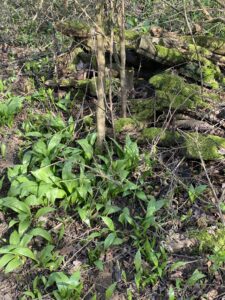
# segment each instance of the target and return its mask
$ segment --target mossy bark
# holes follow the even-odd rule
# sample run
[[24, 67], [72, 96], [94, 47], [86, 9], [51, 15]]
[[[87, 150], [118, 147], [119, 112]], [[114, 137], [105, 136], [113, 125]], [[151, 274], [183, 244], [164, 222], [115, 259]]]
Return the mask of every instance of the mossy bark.
[[189, 133], [182, 133], [175, 132], [168, 130], [164, 130], [161, 128], [147, 128], [143, 130], [142, 135], [140, 139], [142, 141], [146, 139], [152, 142], [158, 137], [160, 145], [166, 146], [179, 145], [181, 148], [184, 155], [189, 158], [195, 159], [214, 160], [216, 159], [221, 160], [225, 158], [225, 139], [217, 136], [211, 135], [203, 135], [195, 132]]

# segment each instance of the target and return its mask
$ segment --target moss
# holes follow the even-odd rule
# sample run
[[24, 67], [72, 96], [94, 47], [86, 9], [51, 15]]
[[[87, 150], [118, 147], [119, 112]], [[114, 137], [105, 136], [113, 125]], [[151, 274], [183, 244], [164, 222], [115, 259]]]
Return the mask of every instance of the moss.
[[154, 115], [155, 107], [154, 99], [149, 98], [147, 99], [133, 99], [129, 100], [130, 110], [135, 116], [136, 119], [140, 121], [147, 121]]
[[76, 21], [60, 22], [56, 24], [56, 29], [65, 35], [75, 37], [87, 37], [91, 36], [91, 28], [87, 23], [87, 22], [80, 21], [74, 20]]
[[196, 54], [197, 53], [198, 55], [207, 56], [205, 57], [210, 56], [212, 55], [212, 52], [205, 48], [197, 45], [191, 44], [188, 45], [188, 50], [191, 54], [192, 53]]
[[145, 128], [142, 133], [142, 139], [146, 139], [150, 141], [151, 142], [157, 138], [159, 138], [159, 144], [163, 146], [171, 146], [178, 143], [179, 142], [181, 137], [179, 133], [167, 130], [165, 130], [161, 128], [151, 127], [153, 128]]
[[139, 123], [136, 119], [128, 118], [120, 118], [115, 121], [115, 131], [116, 133], [120, 133], [124, 131], [128, 131], [136, 129], [139, 125]]
[[185, 93], [186, 95], [190, 93], [190, 91], [194, 92], [199, 92], [202, 90], [197, 85], [193, 84], [189, 84], [185, 83], [184, 79], [177, 75], [169, 73], [163, 72], [165, 73], [161, 73], [150, 78], [149, 82], [157, 89], [174, 91], [177, 92], [185, 91]]
[[140, 33], [137, 32], [132, 30], [125, 30], [125, 36], [126, 40], [133, 41], [135, 41], [140, 38]]
[[225, 150], [225, 138], [220, 137], [211, 135], [207, 135], [205, 136], [201, 134], [195, 133], [191, 133], [189, 134], [185, 134], [184, 143], [184, 148], [185, 146], [187, 156], [191, 158], [197, 158], [197, 159], [201, 157], [205, 160], [224, 159], [224, 155], [220, 154]]
[[[199, 86], [194, 84], [189, 84], [184, 81], [184, 79], [179, 76], [164, 72], [160, 74], [153, 76], [149, 81], [151, 85], [155, 88], [155, 99], [151, 98], [145, 99], [134, 99], [129, 101], [130, 105], [130, 109], [137, 119], [141, 121], [147, 121], [153, 116], [155, 112], [160, 111], [171, 108], [177, 110], [190, 109], [194, 109], [199, 107], [204, 108], [208, 108], [209, 104], [206, 99], [207, 99], [208, 95], [201, 95], [201, 90]], [[218, 98], [217, 94], [213, 94], [214, 96]]]
[[[204, 36], [195, 36], [195, 42], [200, 46], [206, 48], [210, 51], [221, 55], [225, 55], [225, 39], [218, 38], [214, 37]], [[190, 37], [189, 38], [190, 40]]]
[[219, 82], [220, 82], [222, 78], [222, 74], [220, 68], [213, 63], [213, 62], [206, 58], [198, 55], [196, 53], [189, 55], [189, 57], [190, 61], [183, 67], [179, 69], [180, 73], [188, 77], [190, 77], [200, 82], [202, 79], [204, 85], [213, 88], [219, 88]]
[[175, 109], [188, 108], [195, 108], [198, 106], [204, 107], [205, 105], [204, 100], [202, 99], [200, 87], [194, 84], [189, 84], [184, 81], [180, 76], [167, 73], [161, 73], [150, 78], [149, 82], [153, 85], [156, 90], [156, 106], [158, 111], [161, 108], [168, 108], [170, 107]]
[[141, 139], [147, 139], [152, 142], [155, 138], [159, 137], [159, 144], [166, 146], [171, 146], [177, 144], [181, 146], [186, 157], [194, 159], [200, 159], [201, 157], [205, 160], [225, 159], [222, 153], [225, 149], [225, 138], [217, 137], [219, 136], [197, 134], [199, 133], [182, 134], [168, 130], [164, 130], [161, 128], [145, 128], [142, 133]]
[[58, 84], [59, 86], [64, 87], [72, 87], [70, 86], [75, 87], [76, 85], [76, 80], [73, 78], [61, 78], [60, 80], [59, 78]]
[[201, 231], [193, 235], [200, 241], [200, 249], [204, 251], [205, 250], [209, 250], [215, 253], [220, 254], [220, 253], [224, 255], [225, 247], [225, 229], [223, 228], [210, 228], [202, 230]]
[[178, 50], [174, 48], [169, 48], [159, 45], [155, 45], [157, 60], [158, 58], [159, 62], [171, 65], [172, 64], [179, 64], [184, 62], [187, 60], [185, 56]]

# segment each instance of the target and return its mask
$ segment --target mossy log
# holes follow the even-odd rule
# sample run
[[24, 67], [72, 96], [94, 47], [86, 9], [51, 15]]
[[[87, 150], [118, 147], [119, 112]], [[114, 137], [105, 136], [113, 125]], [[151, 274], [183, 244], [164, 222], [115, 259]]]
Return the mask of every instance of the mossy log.
[[179, 145], [182, 149], [184, 155], [189, 158], [195, 159], [214, 160], [221, 160], [225, 158], [225, 138], [220, 137], [212, 135], [205, 135], [198, 133], [194, 132], [188, 133], [181, 133], [175, 132], [168, 130], [164, 130], [161, 128], [147, 128], [143, 130], [142, 135], [140, 139], [142, 141], [146, 139], [152, 142], [158, 138], [160, 144], [164, 146]]
[[[140, 141], [147, 139], [152, 142], [158, 136], [159, 144], [168, 147], [176, 145], [184, 149], [183, 154], [187, 157], [197, 159], [202, 158], [206, 160], [225, 158], [225, 140], [224, 136], [225, 122], [225, 110], [224, 106], [225, 98], [223, 91], [225, 84], [225, 40], [201, 36], [190, 37], [161, 31], [158, 37], [149, 33], [143, 34], [133, 31], [126, 31], [126, 44], [127, 54], [130, 50], [133, 55], [127, 66], [135, 68], [132, 74], [139, 74], [139, 62], [144, 59], [143, 71], [149, 69], [149, 86], [155, 93], [146, 99], [129, 99], [129, 107], [133, 118], [118, 119], [115, 125], [116, 132], [120, 134], [126, 132]], [[58, 85], [71, 86], [96, 97], [97, 93], [96, 86], [96, 78], [77, 78], [78, 73], [87, 69], [96, 69], [96, 37], [97, 33], [92, 26], [78, 22], [55, 25], [61, 33], [70, 36], [79, 41], [80, 48], [76, 49], [66, 62], [63, 74], [65, 78], [54, 82]], [[115, 29], [115, 76], [118, 76], [119, 64], [118, 56], [119, 42]], [[160, 126], [164, 123], [165, 117], [169, 112], [170, 120], [167, 124], [167, 129], [163, 130]], [[110, 40], [106, 36], [104, 44], [106, 54], [110, 47]], [[118, 93], [119, 85], [119, 79], [113, 78], [113, 85]], [[106, 80], [106, 95], [108, 92], [109, 80]], [[158, 67], [157, 71], [151, 69], [154, 63]], [[133, 90], [133, 85], [128, 84], [126, 89]], [[133, 77], [129, 77], [129, 81], [133, 81]], [[178, 129], [185, 130], [182, 134]], [[219, 124], [220, 129], [215, 128]], [[154, 127], [146, 128], [153, 125]]]
[[219, 110], [221, 114], [221, 109], [219, 107], [224, 99], [224, 95], [219, 93], [214, 92], [206, 89], [202, 90], [200, 86], [196, 84], [191, 84], [185, 81], [185, 79], [178, 75], [172, 73], [164, 72], [150, 78], [149, 82], [154, 88], [155, 92], [155, 96], [148, 99], [131, 99], [129, 103], [131, 112], [135, 115], [138, 120], [145, 121], [150, 121], [154, 114], [160, 112], [164, 112], [169, 110], [177, 112], [191, 111], [193, 112], [192, 117], [196, 111], [200, 111], [205, 112], [209, 111], [212, 113], [217, 112], [217, 116], [214, 121], [218, 121], [219, 117]]
[[136, 137], [139, 143], [146, 141], [155, 142], [159, 145], [166, 147], [175, 147], [179, 146], [179, 148], [184, 156], [191, 159], [216, 160], [221, 160], [225, 158], [225, 138], [213, 135], [208, 134], [204, 135], [196, 132], [178, 132], [171, 130], [154, 127], [149, 128], [145, 128], [142, 123], [133, 118], [123, 118], [116, 120], [115, 125], [116, 133], [122, 134], [128, 134]]
[[[206, 86], [213, 88], [218, 88], [225, 84], [223, 74], [220, 68], [225, 67], [225, 57], [221, 57], [213, 53], [207, 49], [191, 43], [184, 42], [183, 39], [178, 37], [178, 40], [174, 39], [174, 35], [168, 42], [168, 37], [164, 38], [155, 38], [150, 35], [145, 35], [141, 37], [137, 51], [138, 53], [151, 59], [163, 65], [176, 67], [179, 73], [185, 76], [193, 79], [200, 82]], [[219, 68], [218, 63], [220, 66]]]

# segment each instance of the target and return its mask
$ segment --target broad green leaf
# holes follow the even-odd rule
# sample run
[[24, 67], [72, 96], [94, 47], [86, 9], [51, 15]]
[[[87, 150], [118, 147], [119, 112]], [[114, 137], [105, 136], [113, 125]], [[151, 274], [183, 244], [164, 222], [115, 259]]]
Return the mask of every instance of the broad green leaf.
[[42, 228], [36, 228], [32, 229], [29, 233], [29, 235], [34, 236], [40, 236], [46, 240], [51, 243], [52, 242], [52, 238], [49, 232]]
[[147, 201], [147, 197], [145, 193], [142, 191], [137, 191], [136, 194], [136, 196], [140, 199], [144, 201]]
[[80, 145], [84, 152], [84, 156], [88, 159], [90, 160], [93, 156], [93, 147], [88, 143], [87, 139], [82, 139], [80, 140], [79, 140], [76, 142]]
[[151, 197], [151, 199], [148, 204], [146, 217], [150, 217], [152, 216], [165, 205], [166, 201], [164, 200], [158, 200], [156, 201], [154, 197]]
[[111, 218], [104, 216], [106, 217], [101, 217], [103, 221], [111, 231], [115, 231], [114, 223], [113, 222]]
[[57, 134], [54, 134], [48, 144], [48, 153], [50, 153], [55, 147], [59, 145], [62, 138], [62, 135], [59, 133], [55, 133]]
[[94, 240], [96, 238], [101, 236], [101, 233], [99, 232], [94, 232], [90, 234], [87, 238], [87, 240]]
[[121, 210], [121, 208], [117, 206], [111, 205], [106, 205], [105, 209], [103, 214], [107, 214], [108, 215], [115, 213]]
[[30, 215], [31, 214], [29, 206], [25, 203], [21, 201], [17, 200], [17, 198], [13, 197], [5, 197], [7, 198], [3, 198], [3, 206], [7, 207], [18, 213], [24, 212], [25, 213]]
[[170, 269], [171, 271], [172, 272], [180, 268], [181, 267], [185, 266], [187, 263], [188, 262], [179, 261], [174, 263], [173, 263]]
[[36, 261], [37, 260], [34, 254], [29, 248], [25, 247], [19, 247], [15, 248], [13, 251], [12, 249], [12, 253], [20, 256], [24, 256]]
[[90, 213], [89, 209], [84, 207], [85, 208], [78, 208], [78, 212], [81, 219], [81, 220], [85, 223], [90, 227], [90, 216], [89, 218]]
[[104, 242], [104, 248], [107, 249], [112, 245], [113, 245], [115, 238], [116, 240], [116, 235], [113, 231], [113, 233], [110, 233], [107, 237]]
[[33, 149], [33, 151], [44, 156], [48, 156], [48, 151], [47, 146], [43, 140], [39, 140], [38, 142], [34, 144]]
[[2, 189], [3, 183], [5, 176], [2, 176], [0, 180], [0, 191]]
[[31, 131], [33, 132], [29, 131], [31, 132], [25, 133], [26, 138], [27, 137], [41, 137], [44, 135], [42, 133], [35, 131]]
[[19, 234], [16, 230], [12, 232], [10, 236], [9, 241], [10, 245], [18, 245], [20, 242], [20, 236]]
[[30, 195], [30, 194], [35, 195], [37, 195], [38, 189], [38, 183], [36, 181], [30, 180], [26, 180], [26, 182], [23, 182], [20, 186], [20, 197], [26, 197]]
[[115, 244], [115, 246], [123, 244], [124, 240], [120, 238], [116, 237], [113, 243], [114, 246]]
[[1, 155], [3, 159], [6, 157], [6, 153], [7, 149], [5, 144], [3, 143], [1, 143], [1, 148], [0, 146], [1, 151]]
[[46, 195], [46, 193], [50, 191], [53, 187], [53, 183], [51, 182], [52, 183], [47, 183], [43, 181], [42, 180], [39, 184], [39, 186], [37, 196], [39, 198], [41, 198]]
[[39, 198], [38, 199], [35, 195], [31, 195], [27, 197], [26, 198], [24, 202], [29, 206], [38, 206], [42, 204], [42, 200]]
[[201, 272], [200, 272], [197, 268], [192, 275], [187, 281], [187, 283], [190, 287], [191, 286], [195, 285], [195, 283], [202, 279], [206, 277], [206, 275]]
[[[24, 293], [23, 291], [23, 295], [30, 297], [32, 299], [38, 299], [40, 298], [36, 298], [35, 294], [33, 292], [29, 291], [25, 291]], [[21, 299], [23, 299], [22, 297]]]
[[46, 197], [52, 205], [53, 203], [54, 205], [55, 200], [58, 199], [64, 199], [62, 198], [66, 197], [66, 192], [64, 190], [56, 188], [52, 188], [51, 190], [46, 193]]
[[3, 255], [0, 259], [0, 269], [1, 269], [12, 260], [15, 256], [16, 255], [10, 254], [7, 254]]
[[62, 272], [55, 272], [51, 273], [46, 284], [46, 288], [52, 286], [55, 282], [56, 284], [61, 282], [62, 283], [66, 282], [68, 279], [68, 277]]
[[96, 260], [94, 263], [97, 268], [102, 272], [104, 270], [104, 266], [102, 261], [100, 260]]
[[88, 190], [86, 185], [81, 185], [81, 186], [77, 188], [77, 190], [81, 198], [85, 199], [87, 195]]
[[20, 219], [18, 231], [21, 236], [29, 227], [31, 223], [31, 218], [29, 217], [27, 217], [25, 218], [21, 220]]
[[139, 249], [135, 255], [134, 260], [135, 268], [137, 272], [140, 271], [140, 270], [142, 266], [142, 262], [141, 253]]
[[46, 183], [53, 183], [54, 175], [52, 171], [50, 166], [46, 166], [44, 167], [43, 167], [35, 171], [31, 171], [32, 175], [38, 180], [40, 181], [44, 181]]
[[4, 246], [0, 248], [0, 254], [11, 254], [12, 252], [16, 247], [15, 245], [6, 245], [8, 246]]
[[36, 212], [35, 217], [37, 219], [51, 212], [55, 211], [55, 209], [51, 207], [44, 207], [42, 208], [41, 208]]
[[20, 242], [20, 246], [22, 247], [26, 247], [30, 242], [32, 240], [33, 236], [29, 234], [24, 234]]
[[80, 280], [81, 276], [80, 271], [77, 271], [73, 273], [69, 279], [68, 282], [73, 288], [75, 288], [80, 284]]
[[19, 221], [14, 219], [10, 221], [9, 224], [9, 228], [13, 227], [15, 224], [19, 223]]
[[16, 257], [14, 259], [9, 262], [5, 269], [5, 273], [9, 273], [13, 271], [23, 265], [23, 261], [20, 258]]
[[105, 296], [106, 300], [110, 300], [112, 297], [115, 291], [117, 283], [116, 282], [112, 284], [107, 288], [107, 289], [105, 293]]
[[75, 176], [72, 172], [72, 169], [74, 165], [74, 161], [69, 161], [65, 162], [65, 163], [62, 169], [62, 179], [64, 180], [71, 179], [75, 178]]
[[175, 294], [174, 290], [172, 286], [170, 286], [169, 289], [168, 293], [169, 299], [170, 300], [175, 300]]

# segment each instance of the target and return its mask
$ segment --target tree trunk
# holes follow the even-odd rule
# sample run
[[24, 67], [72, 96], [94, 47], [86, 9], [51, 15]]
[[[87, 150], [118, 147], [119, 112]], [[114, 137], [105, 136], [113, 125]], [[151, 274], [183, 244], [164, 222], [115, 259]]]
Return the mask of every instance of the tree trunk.
[[97, 61], [98, 67], [97, 88], [97, 94], [98, 98], [96, 111], [97, 125], [97, 144], [96, 146], [99, 151], [102, 151], [103, 147], [103, 143], [105, 139], [105, 130], [106, 132], [105, 123], [105, 118], [106, 114], [105, 109], [105, 53], [104, 44], [103, 25], [103, 21], [102, 19], [104, 6], [104, 2], [102, 1], [99, 8], [99, 12], [97, 18], [97, 26], [96, 30], [97, 34]]

